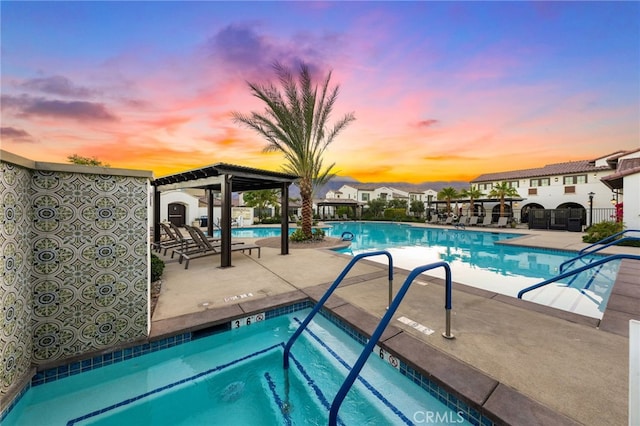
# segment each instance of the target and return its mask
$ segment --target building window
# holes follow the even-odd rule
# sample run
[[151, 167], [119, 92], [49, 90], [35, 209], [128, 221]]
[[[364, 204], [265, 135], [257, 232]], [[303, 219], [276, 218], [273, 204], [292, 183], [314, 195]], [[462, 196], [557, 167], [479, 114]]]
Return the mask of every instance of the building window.
[[519, 186], [519, 181], [509, 181], [508, 183], [507, 181], [507, 186], [511, 188], [518, 188]]
[[566, 185], [570, 185], [583, 184], [587, 183], [587, 175], [574, 175], [572, 176], [564, 176], [563, 179], [563, 184]]
[[565, 186], [564, 191], [565, 194], [575, 194], [575, 186]]
[[361, 198], [362, 196], [362, 201], [367, 202], [370, 200], [370, 194], [366, 193], [362, 193]]
[[537, 188], [529, 188], [528, 191], [528, 195], [537, 195]]
[[533, 187], [549, 186], [550, 184], [550, 178], [540, 178], [536, 179], [531, 179], [530, 182], [530, 186]]

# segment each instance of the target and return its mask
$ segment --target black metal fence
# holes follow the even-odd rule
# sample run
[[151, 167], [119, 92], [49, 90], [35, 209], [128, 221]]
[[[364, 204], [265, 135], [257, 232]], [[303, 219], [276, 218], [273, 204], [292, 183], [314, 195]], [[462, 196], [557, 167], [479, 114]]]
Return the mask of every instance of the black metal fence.
[[564, 209], [531, 209], [523, 213], [519, 211], [520, 217], [515, 216], [514, 211], [514, 218], [519, 222], [528, 224], [529, 229], [541, 229], [566, 230], [576, 232], [581, 232], [584, 228], [596, 223], [607, 221], [615, 221], [615, 208], [595, 208], [587, 210], [582, 208], [575, 209], [569, 208]]

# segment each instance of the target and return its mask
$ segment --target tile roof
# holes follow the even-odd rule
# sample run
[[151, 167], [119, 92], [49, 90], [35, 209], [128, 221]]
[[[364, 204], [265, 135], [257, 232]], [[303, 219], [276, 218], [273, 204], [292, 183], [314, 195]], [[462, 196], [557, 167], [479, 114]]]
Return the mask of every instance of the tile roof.
[[621, 188], [621, 182], [622, 178], [633, 174], [640, 173], [640, 158], [632, 158], [628, 159], [619, 160], [617, 170], [612, 174], [606, 176], [600, 179], [608, 186], [612, 188]]
[[545, 176], [562, 175], [609, 170], [609, 166], [600, 166], [596, 167], [592, 161], [587, 160], [552, 164], [539, 168], [500, 172], [483, 174], [472, 180], [471, 183], [485, 182], [490, 181], [501, 181]]

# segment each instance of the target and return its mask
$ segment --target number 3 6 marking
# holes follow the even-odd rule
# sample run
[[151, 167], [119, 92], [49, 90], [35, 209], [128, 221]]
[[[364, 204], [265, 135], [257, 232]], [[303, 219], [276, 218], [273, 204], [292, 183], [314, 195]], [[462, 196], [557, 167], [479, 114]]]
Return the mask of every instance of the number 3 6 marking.
[[250, 325], [255, 322], [260, 322], [264, 320], [265, 319], [265, 315], [264, 313], [261, 313], [243, 318], [238, 319], [231, 322], [231, 328], [233, 329], [241, 327]]

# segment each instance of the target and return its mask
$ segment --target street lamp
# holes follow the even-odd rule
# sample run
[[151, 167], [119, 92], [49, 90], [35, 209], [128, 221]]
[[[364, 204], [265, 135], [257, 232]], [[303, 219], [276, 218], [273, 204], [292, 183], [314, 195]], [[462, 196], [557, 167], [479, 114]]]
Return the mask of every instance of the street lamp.
[[590, 192], [588, 193], [589, 199], [589, 226], [591, 226], [593, 222], [593, 198], [595, 194], [594, 192]]

